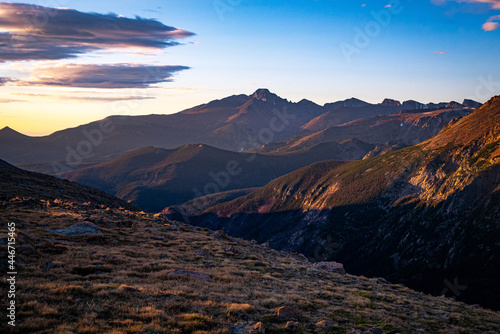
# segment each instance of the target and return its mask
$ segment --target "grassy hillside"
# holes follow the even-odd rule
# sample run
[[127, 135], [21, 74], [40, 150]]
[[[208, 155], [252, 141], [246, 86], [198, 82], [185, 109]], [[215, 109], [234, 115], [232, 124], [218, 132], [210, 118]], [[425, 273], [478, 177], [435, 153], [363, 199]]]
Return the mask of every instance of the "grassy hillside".
[[[320, 269], [300, 255], [275, 250], [216, 232], [172, 222], [160, 216], [118, 208], [102, 207], [99, 202], [60, 198], [57, 185], [44, 184], [45, 192], [53, 192], [54, 200], [39, 199], [34, 178], [31, 199], [22, 199], [9, 192], [0, 202], [0, 219], [4, 222], [16, 222], [17, 267], [16, 328], [6, 328], [5, 320], [0, 326], [2, 333], [64, 334], [69, 333], [99, 334], [153, 333], [212, 334], [248, 333], [257, 328], [259, 333], [351, 333], [355, 331], [378, 333], [496, 333], [500, 331], [500, 314], [476, 306], [469, 306], [445, 297], [434, 297], [416, 292], [400, 284], [391, 284], [383, 279], [369, 279], [363, 276], [343, 275]], [[98, 229], [99, 234], [66, 236], [52, 231], [69, 227], [79, 221]], [[5, 253], [8, 247], [2, 241], [0, 252]], [[7, 289], [7, 283], [3, 279], [2, 286]]]

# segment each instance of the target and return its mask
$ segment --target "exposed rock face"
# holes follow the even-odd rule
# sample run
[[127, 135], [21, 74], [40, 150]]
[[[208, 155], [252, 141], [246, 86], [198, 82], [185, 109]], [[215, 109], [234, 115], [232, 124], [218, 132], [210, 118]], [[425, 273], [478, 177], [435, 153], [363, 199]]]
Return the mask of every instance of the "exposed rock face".
[[80, 222], [67, 228], [66, 228], [54, 230], [47, 230], [47, 231], [55, 233], [62, 234], [68, 236], [94, 235], [100, 234], [102, 233], [98, 226], [92, 223], [88, 222]]
[[401, 106], [401, 102], [393, 99], [385, 98], [381, 104], [381, 105], [386, 106]]

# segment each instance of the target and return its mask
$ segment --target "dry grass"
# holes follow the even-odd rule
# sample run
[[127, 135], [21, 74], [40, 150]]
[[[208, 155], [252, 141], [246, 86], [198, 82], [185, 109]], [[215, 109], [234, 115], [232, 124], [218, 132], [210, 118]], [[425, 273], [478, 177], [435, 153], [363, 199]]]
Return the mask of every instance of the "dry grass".
[[[322, 333], [314, 324], [325, 319], [332, 323], [335, 329], [323, 333], [347, 333], [354, 329], [364, 331], [377, 326], [387, 332], [398, 330], [402, 333], [412, 333], [419, 329], [427, 333], [500, 333], [500, 317], [498, 313], [459, 303], [449, 299], [424, 295], [398, 285], [384, 284], [375, 279], [307, 270], [314, 266], [298, 256], [261, 247], [242, 240], [226, 237], [218, 239], [210, 237], [211, 231], [170, 222], [159, 216], [122, 210], [69, 205], [63, 201], [33, 208], [18, 206], [21, 201], [16, 204], [3, 207], [0, 212], [4, 232], [6, 221], [17, 221], [18, 245], [35, 247], [35, 252], [16, 255], [27, 264], [18, 264], [17, 325], [11, 333], [140, 333], [149, 332], [230, 334], [230, 328], [238, 322], [263, 322], [267, 333], [285, 333], [286, 320], [277, 318], [273, 313], [275, 308], [286, 305], [292, 306], [300, 312], [300, 333]], [[46, 230], [66, 227], [83, 220], [91, 221], [100, 227], [103, 235], [66, 237]], [[211, 278], [208, 282], [184, 276], [170, 276], [169, 272], [181, 269], [209, 274]], [[229, 245], [234, 246], [234, 253], [225, 251]], [[55, 265], [52, 269], [43, 268], [49, 262]]]

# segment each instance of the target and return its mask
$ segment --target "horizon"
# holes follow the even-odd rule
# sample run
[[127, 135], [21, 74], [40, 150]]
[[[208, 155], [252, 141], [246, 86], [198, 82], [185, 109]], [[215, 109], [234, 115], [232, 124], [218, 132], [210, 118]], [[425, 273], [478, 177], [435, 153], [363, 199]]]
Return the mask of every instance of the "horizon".
[[[33, 137], [42, 137], [49, 136], [57, 132], [72, 128], [75, 128], [84, 125], [103, 120], [110, 117], [125, 116], [159, 116], [157, 115], [166, 116], [171, 115], [182, 112], [191, 108], [206, 104], [212, 101], [208, 101], [199, 105], [189, 107], [185, 109], [176, 112], [165, 114], [156, 113], [135, 115], [127, 115], [111, 114], [104, 117], [104, 118], [92, 120], [90, 122], [86, 123], [79, 124], [71, 127], [58, 129], [54, 131], [48, 132], [44, 132], [26, 133], [19, 131], [11, 126], [7, 125], [1, 127], [0, 131], [7, 129], [9, 129], [26, 136]], [[351, 96], [351, 97], [336, 101], [331, 101], [323, 104], [319, 104], [314, 101], [308, 100], [310, 101], [322, 107], [328, 103], [332, 103], [339, 102], [350, 99], [355, 99], [373, 104], [373, 105], [380, 104], [387, 99], [396, 101], [402, 103], [413, 100], [402, 100], [395, 98], [386, 97], [379, 102], [375, 102], [375, 103], [356, 98], [355, 96]], [[281, 98], [285, 99], [292, 103], [297, 103], [303, 100], [307, 100], [305, 98], [298, 100], [290, 100], [285, 97], [281, 96], [266, 88], [259, 88], [249, 94], [235, 94], [231, 96], [244, 95], [250, 96], [260, 90], [266, 90], [273, 94], [277, 95]], [[450, 103], [455, 102], [462, 103], [466, 98], [462, 99], [464, 100], [458, 101], [429, 101], [425, 102], [419, 101], [412, 99], [415, 101], [423, 104], [440, 103]], [[213, 100], [221, 100], [230, 96], [228, 96], [227, 96]], [[484, 101], [486, 102], [495, 97], [496, 95]]]
[[8, 127], [29, 136], [42, 136], [114, 115], [172, 114], [214, 100], [243, 93], [249, 95], [259, 87], [267, 87], [271, 92], [294, 102], [306, 99], [320, 105], [353, 97], [376, 105], [386, 98], [438, 103], [470, 99], [483, 103], [500, 92], [500, 46], [497, 42], [499, 35], [500, 8], [497, 1], [453, 1], [433, 0], [417, 3], [409, 1], [299, 1], [292, 4], [285, 1], [195, 1], [168, 3], [150, 0], [139, 3], [117, 0], [95, 3], [73, 0], [58, 0], [55, 7], [35, 7], [45, 2], [35, 1], [0, 2], [0, 30], [7, 41], [0, 48], [0, 128]]

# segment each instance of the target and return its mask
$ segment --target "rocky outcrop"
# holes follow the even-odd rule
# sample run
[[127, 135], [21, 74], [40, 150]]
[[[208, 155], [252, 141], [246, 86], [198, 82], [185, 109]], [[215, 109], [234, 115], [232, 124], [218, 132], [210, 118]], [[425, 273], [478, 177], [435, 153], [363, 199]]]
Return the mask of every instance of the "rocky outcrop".
[[88, 222], [80, 222], [78, 223], [73, 225], [69, 227], [60, 229], [52, 230], [51, 229], [47, 230], [47, 231], [59, 234], [62, 234], [66, 236], [72, 236], [91, 235], [95, 235], [100, 234], [102, 233], [98, 226], [92, 223]]

